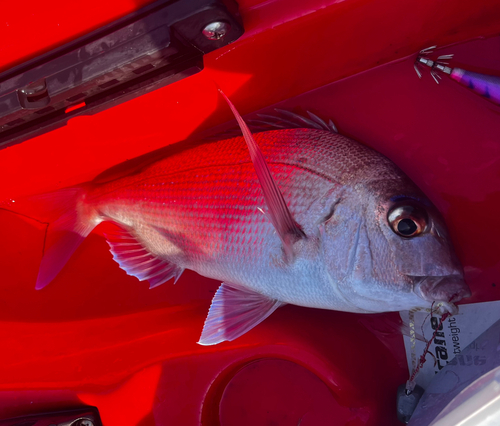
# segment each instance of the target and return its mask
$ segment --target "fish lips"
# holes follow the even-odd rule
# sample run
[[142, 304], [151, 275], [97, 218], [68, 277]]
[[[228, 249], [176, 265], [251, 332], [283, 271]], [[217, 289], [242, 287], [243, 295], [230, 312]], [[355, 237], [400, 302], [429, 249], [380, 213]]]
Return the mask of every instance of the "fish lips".
[[461, 275], [448, 275], [446, 276], [436, 276], [412, 277], [414, 280], [413, 290], [416, 295], [428, 302], [437, 303], [437, 312], [441, 314], [448, 312], [453, 315], [458, 314], [458, 308], [453, 304], [463, 299], [471, 296], [471, 292]]

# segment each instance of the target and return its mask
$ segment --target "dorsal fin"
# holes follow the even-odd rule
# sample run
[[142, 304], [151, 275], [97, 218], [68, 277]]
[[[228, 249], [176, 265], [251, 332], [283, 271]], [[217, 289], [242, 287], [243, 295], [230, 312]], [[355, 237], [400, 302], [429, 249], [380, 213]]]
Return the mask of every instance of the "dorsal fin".
[[[251, 132], [255, 134], [260, 132], [284, 129], [290, 129], [305, 128], [329, 131], [331, 133], [338, 134], [338, 129], [331, 119], [328, 123], [310, 111], [306, 111], [309, 118], [293, 112], [277, 108], [273, 112], [257, 113], [249, 116], [252, 117], [245, 120]], [[217, 131], [204, 138], [206, 140], [217, 140], [239, 136], [241, 131], [238, 126], [232, 126], [221, 131]]]
[[288, 259], [293, 258], [293, 245], [297, 240], [305, 237], [305, 235], [293, 218], [284, 199], [282, 194], [272, 176], [262, 153], [246, 124], [234, 106], [222, 91], [219, 90], [231, 109], [239, 125], [247, 144], [256, 173], [263, 191], [264, 198], [268, 207], [271, 221], [283, 243], [283, 246]]
[[309, 111], [306, 111], [308, 118], [296, 113], [283, 109], [275, 108], [276, 115], [259, 113], [255, 115], [259, 118], [247, 120], [251, 126], [251, 128], [259, 131], [266, 130], [278, 129], [305, 128], [323, 130], [333, 133], [338, 133], [338, 130], [332, 120], [327, 123], [315, 114]]
[[129, 275], [134, 276], [141, 281], [146, 280], [149, 282], [151, 288], [158, 286], [175, 277], [174, 284], [179, 279], [184, 269], [152, 254], [127, 230], [117, 225], [115, 229], [104, 234], [107, 240], [114, 259], [125, 272]]

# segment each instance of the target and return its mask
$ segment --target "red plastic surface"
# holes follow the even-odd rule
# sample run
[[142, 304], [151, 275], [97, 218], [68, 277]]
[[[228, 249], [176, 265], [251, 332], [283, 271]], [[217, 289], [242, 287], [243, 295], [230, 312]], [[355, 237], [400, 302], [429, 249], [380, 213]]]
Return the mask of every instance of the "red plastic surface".
[[[425, 1], [410, 5], [398, 1], [364, 0], [293, 2], [282, 0], [268, 2], [240, 1], [247, 33], [241, 40], [204, 58], [206, 69], [200, 74], [92, 117], [76, 117], [68, 126], [0, 152], [0, 200], [43, 192], [89, 180], [110, 166], [177, 141], [231, 118], [229, 109], [217, 96], [214, 80], [244, 114], [283, 100], [282, 108], [308, 110], [335, 121], [342, 133], [368, 144], [393, 159], [430, 196], [444, 214], [474, 295], [471, 301], [499, 299], [500, 229], [495, 226], [500, 206], [500, 110], [448, 79], [437, 87], [428, 74], [419, 80], [413, 70], [414, 56], [374, 68], [434, 44], [442, 45], [500, 33], [500, 2], [483, 0], [471, 6], [467, 1]], [[0, 418], [85, 403], [98, 406], [106, 425], [214, 425], [259, 424], [267, 398], [276, 398], [270, 409], [276, 424], [331, 424], [331, 415], [349, 426], [395, 424], [395, 391], [408, 375], [400, 336], [370, 332], [383, 327], [383, 318], [397, 315], [366, 316], [286, 306], [239, 340], [214, 347], [196, 346], [217, 283], [187, 272], [175, 286], [168, 284], [152, 290], [117, 268], [99, 229], [86, 240], [56, 280], [42, 292], [33, 290], [41, 254], [44, 231], [43, 225], [0, 210], [0, 263], [2, 270], [0, 290], [0, 339], [4, 349], [0, 354]], [[13, 3], [3, 13], [5, 24], [0, 24], [0, 60], [4, 68], [131, 11], [139, 5], [132, 2], [55, 2], [43, 7], [32, 1]], [[456, 64], [470, 70], [500, 74], [500, 37], [451, 46], [442, 52], [455, 54]], [[297, 400], [300, 382], [315, 396], [310, 404]]]

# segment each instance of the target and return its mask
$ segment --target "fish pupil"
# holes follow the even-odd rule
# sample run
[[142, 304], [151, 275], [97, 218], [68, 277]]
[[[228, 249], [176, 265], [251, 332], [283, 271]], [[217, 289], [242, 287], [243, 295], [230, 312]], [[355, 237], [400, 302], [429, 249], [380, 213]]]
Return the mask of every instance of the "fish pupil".
[[417, 224], [412, 220], [408, 218], [407, 218], [400, 220], [397, 226], [398, 231], [401, 235], [406, 236], [410, 236], [414, 234], [417, 230]]

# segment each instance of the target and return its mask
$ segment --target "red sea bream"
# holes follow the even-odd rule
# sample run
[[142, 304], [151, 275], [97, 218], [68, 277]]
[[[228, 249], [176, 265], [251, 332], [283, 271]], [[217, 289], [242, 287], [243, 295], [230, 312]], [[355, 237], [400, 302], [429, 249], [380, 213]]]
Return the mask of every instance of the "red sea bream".
[[428, 308], [435, 301], [442, 311], [456, 312], [455, 302], [470, 295], [461, 267], [454, 253], [443, 219], [435, 207], [407, 176], [387, 158], [367, 147], [332, 131], [306, 128], [273, 130], [251, 135], [241, 119], [237, 116], [245, 136], [202, 143], [147, 165], [129, 175], [105, 182], [88, 183], [47, 196], [62, 215], [49, 225], [44, 253], [36, 286], [41, 289], [57, 275], [76, 248], [97, 224], [112, 221], [119, 230], [106, 235], [114, 258], [127, 273], [156, 286], [178, 277], [186, 268], [223, 283], [214, 297], [199, 343], [207, 345], [235, 339], [262, 321], [280, 306], [287, 303], [308, 307], [363, 313]]

